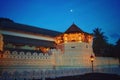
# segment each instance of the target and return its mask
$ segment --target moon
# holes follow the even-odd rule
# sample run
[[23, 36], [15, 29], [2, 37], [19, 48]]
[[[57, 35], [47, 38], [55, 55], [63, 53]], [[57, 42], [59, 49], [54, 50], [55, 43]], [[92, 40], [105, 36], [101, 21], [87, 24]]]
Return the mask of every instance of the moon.
[[73, 9], [70, 9], [70, 12], [73, 12]]

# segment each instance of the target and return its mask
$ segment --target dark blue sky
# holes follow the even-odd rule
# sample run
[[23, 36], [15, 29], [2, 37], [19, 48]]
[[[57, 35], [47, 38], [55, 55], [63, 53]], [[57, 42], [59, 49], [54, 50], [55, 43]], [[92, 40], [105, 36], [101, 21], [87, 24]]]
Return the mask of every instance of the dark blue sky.
[[83, 31], [87, 32], [92, 33], [93, 29], [94, 29], [97, 27], [101, 28], [104, 33], [105, 31], [105, 35], [107, 36], [110, 43], [115, 43], [120, 36], [120, 0], [0, 0], [0, 17], [4, 17], [9, 18], [18, 23], [26, 24], [43, 28], [45, 28], [62, 32], [64, 32], [73, 22], [80, 27]]

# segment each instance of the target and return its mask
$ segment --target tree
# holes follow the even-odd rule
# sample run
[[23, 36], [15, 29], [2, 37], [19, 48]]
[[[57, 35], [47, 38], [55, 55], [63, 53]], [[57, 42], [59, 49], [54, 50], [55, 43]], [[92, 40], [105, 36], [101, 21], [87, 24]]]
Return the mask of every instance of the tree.
[[115, 57], [115, 45], [108, 43], [107, 46], [106, 50], [105, 48], [106, 56], [109, 57]]
[[101, 55], [105, 53], [105, 50], [107, 46], [107, 38], [104, 34], [104, 32], [102, 32], [100, 28], [95, 28], [93, 31], [94, 38], [93, 39], [93, 51], [95, 54], [96, 55]]
[[116, 43], [115, 48], [115, 55], [119, 60], [119, 65], [120, 63], [120, 37]]

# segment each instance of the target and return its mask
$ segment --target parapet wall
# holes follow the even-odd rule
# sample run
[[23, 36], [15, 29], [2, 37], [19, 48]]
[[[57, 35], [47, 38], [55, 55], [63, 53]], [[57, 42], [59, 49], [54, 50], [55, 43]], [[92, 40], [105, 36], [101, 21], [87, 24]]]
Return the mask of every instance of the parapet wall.
[[[34, 53], [29, 52], [25, 52], [21, 51], [21, 52], [14, 51], [10, 52], [11, 51], [6, 51], [2, 54], [0, 54], [0, 65], [3, 66], [14, 67], [14, 66], [18, 67], [16, 66], [27, 67], [38, 67], [45, 68], [47, 65], [47, 69], [49, 66], [50, 68], [54, 66], [59, 67], [83, 67], [83, 68], [87, 67], [87, 68], [91, 67], [90, 56], [90, 54], [86, 52], [85, 54], [81, 53], [78, 52], [78, 54], [74, 53], [74, 50], [73, 53], [61, 53], [63, 52], [59, 49], [51, 49], [49, 52], [51, 53], [42, 53], [32, 52]], [[117, 58], [105, 57], [95, 57], [94, 62], [94, 66], [97, 67], [110, 66], [110, 67], [112, 66], [119, 65], [119, 60]]]
[[52, 66], [54, 64], [55, 60], [55, 56], [54, 55], [61, 52], [60, 51], [60, 50], [51, 49], [51, 51], [50, 49], [51, 54], [47, 53], [42, 53], [32, 52], [34, 53], [29, 52], [25, 52], [21, 51], [22, 52], [13, 51], [11, 52], [7, 50], [8, 51], [6, 51], [2, 54], [0, 54], [0, 62], [1, 64], [0, 65], [4, 65], [15, 66], [15, 65], [20, 66]]

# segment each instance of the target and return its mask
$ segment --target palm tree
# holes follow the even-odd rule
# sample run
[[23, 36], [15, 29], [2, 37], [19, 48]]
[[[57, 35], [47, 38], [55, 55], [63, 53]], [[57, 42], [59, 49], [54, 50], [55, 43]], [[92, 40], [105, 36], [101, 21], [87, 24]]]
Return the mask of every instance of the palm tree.
[[108, 37], [104, 36], [104, 32], [102, 32], [100, 28], [95, 28], [93, 31], [94, 38], [93, 39], [93, 51], [95, 54], [96, 55], [100, 55], [105, 53], [105, 49], [107, 45], [107, 38]]

